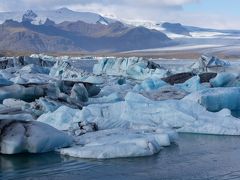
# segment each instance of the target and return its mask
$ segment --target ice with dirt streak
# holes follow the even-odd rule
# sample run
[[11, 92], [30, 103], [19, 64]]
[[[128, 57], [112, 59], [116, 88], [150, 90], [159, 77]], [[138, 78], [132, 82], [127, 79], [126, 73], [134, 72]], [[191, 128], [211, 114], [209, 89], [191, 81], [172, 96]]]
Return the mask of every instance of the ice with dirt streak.
[[177, 135], [173, 131], [165, 129], [140, 130], [127, 129], [109, 129], [95, 132], [91, 132], [83, 135], [76, 139], [77, 145], [69, 148], [64, 148], [60, 150], [60, 153], [66, 155], [83, 158], [93, 158], [102, 159], [115, 158], [130, 157], [149, 156], [158, 153], [164, 146], [168, 146], [176, 140]]
[[52, 127], [46, 124], [40, 122], [34, 121], [7, 120], [0, 120], [1, 140], [0, 145], [1, 147], [0, 152], [4, 154], [12, 154], [28, 152], [31, 153], [41, 153], [55, 150], [59, 148], [71, 146], [73, 141], [72, 137], [63, 132], [59, 131]]

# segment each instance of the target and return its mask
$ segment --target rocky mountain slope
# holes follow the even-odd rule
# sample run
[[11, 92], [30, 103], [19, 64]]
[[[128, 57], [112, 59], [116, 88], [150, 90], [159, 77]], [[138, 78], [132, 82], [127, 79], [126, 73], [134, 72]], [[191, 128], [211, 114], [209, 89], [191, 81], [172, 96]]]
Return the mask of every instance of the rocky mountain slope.
[[92, 24], [81, 21], [71, 22], [66, 21], [58, 24], [48, 18], [44, 24], [36, 25], [32, 23], [30, 18], [23, 17], [24, 21], [20, 22], [9, 20], [0, 25], [0, 50], [43, 52], [65, 52], [84, 51], [120, 51], [149, 48], [160, 47], [168, 45], [172, 43], [170, 38], [169, 38], [163, 33], [155, 30], [151, 30], [143, 27], [129, 27], [119, 22], [113, 22], [107, 25], [98, 23]]

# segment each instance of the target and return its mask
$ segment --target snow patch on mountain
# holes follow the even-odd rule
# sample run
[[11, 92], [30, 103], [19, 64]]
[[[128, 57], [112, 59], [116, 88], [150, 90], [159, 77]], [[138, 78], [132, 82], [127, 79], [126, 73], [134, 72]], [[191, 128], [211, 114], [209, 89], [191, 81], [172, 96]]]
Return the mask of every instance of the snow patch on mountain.
[[40, 25], [38, 24], [43, 24], [48, 18], [56, 23], [61, 23], [65, 21], [69, 21], [73, 22], [78, 21], [82, 21], [87, 23], [94, 24], [100, 23], [106, 25], [110, 23], [115, 22], [115, 20], [103, 17], [100, 15], [95, 13], [87, 12], [78, 12], [65, 8], [60, 8], [62, 9], [52, 10], [28, 10], [25, 12], [21, 11], [15, 12], [1, 12], [0, 15], [0, 23], [2, 23], [7, 20], [10, 19], [20, 22], [23, 20], [25, 21], [29, 21], [33, 24]]

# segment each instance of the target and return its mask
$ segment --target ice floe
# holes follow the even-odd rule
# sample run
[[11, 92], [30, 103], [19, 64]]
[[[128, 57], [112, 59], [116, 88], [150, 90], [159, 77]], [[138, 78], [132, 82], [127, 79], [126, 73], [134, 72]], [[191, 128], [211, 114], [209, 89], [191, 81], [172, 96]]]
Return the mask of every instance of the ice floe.
[[40, 153], [45, 152], [52, 151], [59, 148], [71, 146], [72, 142], [72, 138], [63, 132], [59, 131], [48, 125], [40, 122], [34, 121], [29, 121], [7, 120], [0, 120], [0, 131], [1, 133], [0, 152], [4, 154], [13, 154], [26, 152], [35, 153]]
[[60, 150], [61, 154], [73, 156], [83, 158], [96, 158], [100, 159], [115, 158], [130, 157], [149, 156], [157, 153], [161, 150], [163, 146], [170, 146], [170, 143], [176, 140], [176, 133], [164, 129], [146, 130], [117, 129], [112, 129], [108, 130], [94, 132], [91, 132], [83, 135], [76, 139], [77, 145], [69, 148], [64, 148]]

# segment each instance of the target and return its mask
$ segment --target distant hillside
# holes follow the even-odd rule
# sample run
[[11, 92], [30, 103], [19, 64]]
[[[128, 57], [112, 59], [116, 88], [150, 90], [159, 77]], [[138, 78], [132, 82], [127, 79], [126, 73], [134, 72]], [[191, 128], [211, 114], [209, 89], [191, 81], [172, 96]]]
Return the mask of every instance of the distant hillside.
[[0, 50], [17, 51], [48, 52], [55, 52], [94, 51], [120, 51], [151, 48], [165, 46], [170, 44], [173, 42], [166, 35], [158, 31], [149, 29], [142, 27], [128, 27], [119, 22], [114, 22], [107, 25], [97, 23], [93, 24], [86, 23], [82, 21], [72, 22], [65, 22], [58, 24], [49, 19], [47, 19], [46, 23], [39, 25], [35, 25], [28, 21], [20, 22], [9, 20], [0, 25]]

